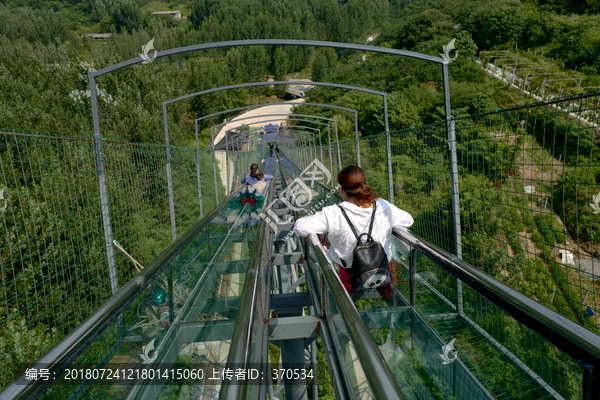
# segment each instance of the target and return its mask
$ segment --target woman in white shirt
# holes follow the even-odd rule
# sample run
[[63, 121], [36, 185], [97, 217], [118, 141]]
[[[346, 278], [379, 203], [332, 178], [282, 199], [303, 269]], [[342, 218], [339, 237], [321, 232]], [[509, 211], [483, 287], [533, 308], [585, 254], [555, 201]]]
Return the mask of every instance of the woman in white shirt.
[[[359, 235], [368, 231], [374, 203], [377, 202], [372, 238], [383, 246], [390, 263], [392, 258], [391, 249], [391, 238], [392, 230], [403, 230], [411, 226], [414, 221], [411, 215], [383, 199], [377, 197], [370, 186], [366, 185], [366, 177], [363, 170], [356, 166], [348, 166], [338, 173], [339, 192], [343, 201], [341, 204]], [[324, 245], [330, 244], [330, 257], [339, 267], [340, 277], [345, 287], [349, 292], [354, 290], [348, 281], [350, 277], [348, 272], [352, 266], [353, 256], [353, 251], [357, 244], [357, 240], [337, 204], [324, 208], [313, 215], [297, 220], [294, 229], [299, 236], [307, 236], [312, 233], [319, 234]], [[321, 235], [327, 233], [327, 236]]]

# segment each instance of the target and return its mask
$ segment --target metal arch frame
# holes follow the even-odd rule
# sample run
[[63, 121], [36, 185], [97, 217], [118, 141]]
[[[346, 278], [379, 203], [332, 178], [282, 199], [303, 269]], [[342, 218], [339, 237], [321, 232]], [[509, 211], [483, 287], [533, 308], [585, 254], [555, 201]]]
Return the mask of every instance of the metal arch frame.
[[[198, 96], [226, 90], [261, 86], [282, 85], [290, 85], [290, 82], [298, 82], [296, 81], [273, 81], [271, 82], [257, 82], [238, 84], [219, 87], [205, 90], [189, 94], [165, 101], [162, 104], [164, 124], [165, 126], [165, 139], [168, 144], [168, 132], [167, 113], [166, 106], [175, 102], [192, 98]], [[389, 140], [389, 127], [388, 116], [387, 93], [365, 88], [339, 84], [323, 82], [310, 82], [305, 85], [332, 87], [344, 89], [361, 91], [366, 93], [378, 95], [383, 97], [384, 113], [384, 122], [386, 135]], [[357, 112], [355, 115], [355, 135], [357, 155], [358, 166], [361, 167], [360, 158], [360, 154], [358, 134], [358, 129]], [[393, 203], [393, 191], [389, 195]], [[389, 161], [391, 166], [391, 158], [388, 154]]]
[[[293, 104], [314, 106], [337, 109], [354, 113], [355, 117], [355, 132], [357, 128], [357, 110], [339, 106], [335, 106], [321, 103], [307, 103], [277, 102], [279, 103], [274, 103], [255, 105], [227, 110], [229, 111], [211, 114], [210, 117], [228, 112], [244, 110], [246, 109], [264, 107], [274, 105]], [[337, 126], [337, 120], [323, 117], [313, 117], [318, 118], [325, 119], [334, 121], [336, 132], [336, 142], [337, 148], [339, 169], [341, 170], [341, 154], [339, 146], [339, 140]], [[207, 118], [208, 116], [204, 117], [201, 117], [195, 120], [196, 137], [198, 134], [198, 129], [197, 122]], [[241, 120], [237, 117], [233, 117], [231, 121], [216, 125], [214, 127], [225, 125], [228, 123]], [[297, 115], [310, 117], [314, 116], [299, 114], [266, 114], [271, 116], [278, 115]], [[211, 139], [214, 141], [213, 129], [211, 127]], [[252, 118], [258, 118], [259, 116]]]
[[[250, 142], [251, 140], [254, 141], [254, 138], [258, 137], [253, 133], [257, 131], [252, 131], [246, 132], [242, 132], [235, 135], [232, 135], [231, 140], [232, 144], [235, 142], [245, 142], [241, 139], [238, 139], [239, 137], [248, 133], [248, 137], [245, 141], [246, 143]], [[241, 167], [239, 165], [239, 156], [238, 158], [238, 170], [241, 171]], [[247, 165], [249, 163], [245, 162], [248, 160], [244, 161], [241, 162], [243, 162]], [[234, 179], [232, 180], [236, 181], [235, 176], [234, 174]], [[234, 166], [235, 168], [235, 163]]]
[[[324, 47], [372, 52], [408, 57], [441, 64], [445, 115], [445, 122], [449, 147], [450, 171], [452, 190], [453, 221], [455, 238], [455, 252], [458, 258], [462, 258], [458, 176], [455, 129], [451, 113], [449, 87], [448, 61], [441, 58], [408, 51], [357, 44], [302, 40], [276, 39], [261, 39], [257, 40], [249, 40], [227, 41], [194, 45], [172, 49], [155, 53], [157, 58], [194, 51], [228, 47], [262, 45], [282, 45]], [[142, 57], [136, 57], [88, 74], [90, 86], [90, 93], [94, 134], [94, 144], [105, 242], [110, 276], [116, 276], [113, 283], [117, 285], [111, 219], [102, 148], [102, 140], [98, 104], [98, 99], [96, 79], [101, 76], [128, 66], [139, 64], [145, 61]], [[392, 183], [391, 158], [391, 142], [387, 131], [388, 175]], [[226, 385], [223, 389], [226, 394], [231, 390], [233, 395], [240, 390], [239, 386]], [[462, 292], [457, 290], [457, 311], [462, 313]], [[170, 172], [168, 142], [165, 148], [167, 164], [167, 171]], [[386, 368], [385, 373], [387, 378], [392, 379], [390, 370]], [[375, 396], [379, 398], [379, 390], [375, 390]], [[239, 338], [235, 340], [249, 340], [249, 338]], [[390, 197], [392, 204], [394, 199]]]
[[[321, 145], [321, 129], [307, 126], [299, 125], [292, 125], [288, 127], [295, 127], [311, 129], [319, 131], [320, 147]], [[286, 120], [293, 121], [304, 121], [327, 126], [329, 127], [329, 124], [320, 122], [310, 121], [312, 120], [302, 119], [292, 118]], [[282, 119], [269, 119], [271, 120], [261, 121], [261, 123], [278, 121]], [[287, 127], [281, 127], [277, 130], [288, 131]], [[230, 132], [238, 128], [232, 128], [225, 131]], [[321, 150], [321, 156], [323, 159], [322, 148]], [[315, 159], [316, 157], [316, 148], [315, 149]], [[269, 117], [268, 115], [263, 117]], [[226, 144], [226, 150], [228, 147]], [[316, 146], [316, 141], [314, 145]], [[227, 137], [226, 142], [227, 144]], [[256, 117], [259, 118], [261, 117]]]
[[[248, 139], [258, 130], [256, 129], [255, 129], [248, 132], [242, 132], [232, 136], [231, 139], [232, 144], [234, 142], [241, 141], [240, 139], [236, 139], [240, 136], [249, 133]], [[313, 135], [313, 142], [314, 140], [314, 133], [310, 132], [306, 132], [301, 130], [291, 130], [286, 132], [294, 132], [303, 137], [308, 136], [310, 139], [310, 135]], [[316, 129], [318, 128], [314, 128], [308, 127], [311, 129]], [[253, 136], [252, 139], [253, 139], [257, 136]], [[235, 181], [235, 174], [233, 180]], [[297, 137], [295, 140], [299, 140]], [[306, 153], [304, 156], [307, 157]], [[230, 131], [229, 129], [228, 132]]]
[[[219, 91], [261, 86], [282, 85], [288, 85], [292, 82], [297, 81], [274, 81], [270, 82], [255, 82], [231, 85], [208, 89], [164, 101], [162, 105], [165, 135], [165, 148], [167, 163], [167, 173], [169, 192], [169, 200], [171, 212], [172, 232], [175, 241], [176, 235], [173, 196], [172, 190], [170, 164], [167, 105], [183, 100], [190, 99], [197, 96], [213, 93]], [[361, 91], [367, 93], [378, 95], [383, 97], [385, 131], [387, 144], [388, 178], [390, 202], [394, 203], [393, 182], [391, 160], [391, 141], [389, 131], [387, 93], [365, 88], [351, 86], [347, 85], [323, 82], [310, 82], [304, 86], [322, 86]], [[358, 123], [357, 112], [355, 112], [355, 141], [357, 157], [357, 164], [361, 168], [360, 153], [360, 145], [358, 135]], [[214, 146], [214, 137], [211, 129], [211, 136]], [[271, 105], [276, 103], [270, 103]]]
[[[300, 119], [293, 118], [287, 120], [292, 121], [305, 121], [314, 123], [327, 126], [329, 130], [329, 124], [320, 122], [310, 121], [312, 120]], [[320, 147], [321, 145], [321, 129], [307, 126], [294, 125], [290, 127], [308, 128], [306, 129], [319, 130]], [[261, 123], [278, 121], [282, 119], [269, 119], [271, 120], [261, 121]], [[288, 131], [287, 127], [280, 127], [279, 130]], [[238, 128], [232, 128], [225, 131], [230, 132]], [[226, 149], [228, 149], [227, 140], [227, 135], [226, 138]], [[316, 155], [316, 141], [315, 144], [315, 158], [317, 158]], [[323, 153], [321, 147], [321, 156], [323, 159]], [[268, 115], [263, 117], [269, 117]], [[256, 117], [259, 118], [261, 117]]]
[[[293, 121], [306, 121], [322, 125], [326, 125], [329, 134], [330, 125], [323, 122], [318, 122], [312, 121], [305, 119], [294, 118], [288, 120]], [[321, 133], [321, 129], [311, 127], [311, 126], [294, 125], [295, 127], [317, 130], [319, 131], [319, 146], [321, 146]], [[227, 132], [231, 132], [238, 128], [232, 128], [225, 131], [225, 151], [229, 150], [229, 143], [227, 137]], [[315, 144], [314, 151], [316, 160], [317, 156], [317, 146], [314, 136], [313, 141]], [[280, 118], [278, 119], [273, 119], [261, 122], [261, 123], [266, 122], [277, 121], [281, 120]], [[229, 153], [225, 153], [227, 160], [227, 165], [229, 165]], [[227, 168], [227, 180], [229, 183], [229, 168]], [[331, 142], [329, 145], [329, 154], [331, 157]], [[323, 159], [323, 148], [321, 147], [321, 159]], [[231, 138], [237, 137], [239, 135], [235, 135]], [[268, 118], [268, 115], [263, 116]], [[235, 162], [233, 166], [235, 169]], [[210, 127], [214, 128], [215, 126]]]
[[[323, 117], [310, 115], [300, 114], [268, 114], [263, 117], [272, 116], [290, 116], [295, 117], [297, 116], [301, 117], [316, 118], [331, 121], [333, 121], [336, 135], [336, 141], [338, 141], [338, 133], [337, 120], [330, 118]], [[236, 118], [230, 122], [226, 122], [215, 125], [211, 129], [231, 123], [253, 118], [259, 118], [262, 116], [255, 116], [257, 117], [252, 117]], [[330, 131], [330, 127], [329, 123], [324, 125], [328, 125], [328, 134], [330, 162], [330, 170], [333, 171], [332, 163], [331, 142]], [[301, 119], [304, 121], [313, 123], [318, 124], [323, 124], [316, 121]], [[338, 156], [339, 169], [341, 170], [341, 161]], [[294, 120], [302, 120], [298, 119], [294, 118]], [[271, 122], [269, 121], [262, 121], [265, 122]], [[275, 119], [271, 121], [275, 121]]]
[[[355, 117], [355, 133], [357, 129], [357, 111], [349, 108], [319, 103], [309, 103], [303, 102], [299, 103], [289, 102], [277, 102], [279, 103], [274, 103], [254, 105], [240, 107], [214, 113], [198, 118], [194, 120], [195, 125], [196, 145], [198, 148], [198, 121], [200, 121], [215, 116], [231, 112], [274, 105], [284, 105], [284, 104], [317, 106], [342, 110], [354, 113]], [[338, 155], [338, 159], [341, 160], [341, 155], [338, 137], [336, 139]], [[214, 147], [214, 132], [211, 128], [211, 141]], [[213, 164], [216, 164], [214, 150], [213, 152]], [[218, 204], [218, 192], [216, 189], [216, 199]], [[215, 176], [215, 188], [217, 188], [216, 175]]]
[[[228, 47], [263, 45], [282, 45], [301, 46], [326, 47], [344, 49], [357, 50], [403, 56], [433, 62], [447, 66], [449, 62], [441, 58], [415, 52], [366, 45], [362, 45], [347, 43], [322, 41], [304, 40], [276, 39], [256, 39], [254, 40], [242, 40], [217, 42], [193, 45], [157, 52], [155, 58], [159, 58], [177, 54], [185, 53], [194, 51]], [[145, 61], [142, 57], [136, 57], [88, 74], [90, 80], [125, 67], [141, 63]]]
[[[292, 127], [297, 128], [301, 128], [314, 130], [318, 130], [320, 142], [321, 142], [321, 129], [305, 126], [303, 126], [297, 125]], [[316, 142], [316, 138], [317, 137], [313, 136], [314, 154], [314, 159], [318, 159], [317, 157]], [[285, 132], [293, 132], [297, 130], [295, 129], [280, 129], [280, 131]], [[310, 141], [308, 145], [310, 146]], [[309, 151], [310, 153], [310, 148]]]
[[[226, 154], [227, 172], [226, 170], [227, 177], [226, 194], [230, 193], [229, 182], [229, 169], [228, 167], [229, 163], [229, 159], [227, 151], [228, 149], [228, 142], [226, 136]], [[306, 135], [310, 135], [312, 135], [313, 139], [314, 147], [314, 155], [316, 159], [316, 140], [315, 138], [316, 132], [306, 132]], [[308, 129], [315, 130], [319, 132], [319, 137], [321, 134], [321, 130], [317, 128], [309, 127], [302, 127]], [[299, 130], [287, 130], [287, 132], [303, 132], [305, 131]], [[245, 134], [245, 131], [236, 135], [231, 138]], [[308, 148], [310, 148], [310, 136], [309, 136], [308, 141]], [[249, 131], [252, 132], [256, 132], [257, 129]], [[233, 181], [235, 181], [235, 173], [233, 176]], [[233, 166], [235, 169], [235, 162]], [[214, 145], [213, 147], [213, 153], [214, 151]], [[231, 130], [225, 131], [230, 132]]]

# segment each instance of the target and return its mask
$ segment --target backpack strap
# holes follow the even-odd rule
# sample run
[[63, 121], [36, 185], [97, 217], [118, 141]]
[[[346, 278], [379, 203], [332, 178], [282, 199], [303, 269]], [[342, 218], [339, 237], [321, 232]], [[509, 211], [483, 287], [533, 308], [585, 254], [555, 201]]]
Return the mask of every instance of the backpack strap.
[[373, 210], [371, 218], [369, 230], [368, 233], [370, 237], [371, 235], [374, 223], [375, 216], [376, 210], [376, 201], [373, 206]]
[[341, 205], [337, 204], [350, 227], [354, 235], [357, 239], [358, 241], [359, 237], [359, 236], [355, 228], [351, 222], [344, 209]]

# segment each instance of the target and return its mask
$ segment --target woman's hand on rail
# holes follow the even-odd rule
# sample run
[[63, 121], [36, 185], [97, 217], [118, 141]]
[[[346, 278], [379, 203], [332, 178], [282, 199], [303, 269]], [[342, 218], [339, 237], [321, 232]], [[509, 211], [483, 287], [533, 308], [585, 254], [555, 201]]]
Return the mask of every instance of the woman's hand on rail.
[[330, 244], [327, 234], [320, 234], [316, 235], [318, 236], [321, 243], [325, 249], [329, 249], [330, 248]]

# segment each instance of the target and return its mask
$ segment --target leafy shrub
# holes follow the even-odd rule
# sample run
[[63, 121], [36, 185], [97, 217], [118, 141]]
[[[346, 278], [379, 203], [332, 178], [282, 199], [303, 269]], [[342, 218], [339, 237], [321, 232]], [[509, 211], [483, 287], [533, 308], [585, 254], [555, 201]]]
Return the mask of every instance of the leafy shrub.
[[517, 232], [521, 232], [525, 230], [525, 224], [523, 223], [523, 219], [517, 210], [517, 208], [513, 206], [512, 208], [511, 206], [511, 216], [513, 221], [513, 225], [516, 231]]
[[[559, 286], [565, 294], [567, 298], [565, 301], [570, 301], [572, 307], [576, 310], [577, 314], [581, 317], [580, 312], [577, 311], [582, 306], [581, 299], [578, 293], [573, 285], [569, 281], [568, 275], [566, 271], [562, 265], [554, 261], [551, 261], [550, 265], [555, 276], [557, 280]], [[568, 314], [572, 314], [572, 312], [568, 306]], [[561, 310], [565, 309], [561, 303]], [[562, 295], [559, 297], [563, 297]]]
[[509, 243], [512, 247], [514, 250], [515, 254], [523, 256], [524, 252], [518, 235], [513, 233], [510, 233], [508, 237]]
[[534, 241], [541, 247], [544, 243], [544, 240], [541, 234], [538, 229], [534, 229], [533, 236]]
[[522, 181], [515, 181], [515, 191], [518, 193], [524, 193], [524, 186]]
[[555, 215], [545, 214], [537, 214], [534, 218], [536, 224], [540, 229], [544, 237], [545, 241], [549, 244], [560, 243], [564, 243], [565, 239], [565, 235], [560, 231], [560, 226], [557, 218]]

